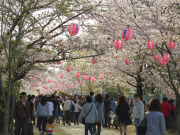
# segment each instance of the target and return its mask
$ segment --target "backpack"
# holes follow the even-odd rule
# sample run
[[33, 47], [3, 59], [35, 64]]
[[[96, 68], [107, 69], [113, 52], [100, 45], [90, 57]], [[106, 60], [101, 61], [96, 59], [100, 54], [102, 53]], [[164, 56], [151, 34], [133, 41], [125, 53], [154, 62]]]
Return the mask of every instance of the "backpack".
[[110, 111], [111, 110], [110, 107], [111, 101], [109, 100], [104, 100], [104, 102], [105, 110]]
[[169, 104], [171, 105], [170, 116], [171, 117], [175, 116], [174, 115], [173, 105], [174, 106], [173, 104]]

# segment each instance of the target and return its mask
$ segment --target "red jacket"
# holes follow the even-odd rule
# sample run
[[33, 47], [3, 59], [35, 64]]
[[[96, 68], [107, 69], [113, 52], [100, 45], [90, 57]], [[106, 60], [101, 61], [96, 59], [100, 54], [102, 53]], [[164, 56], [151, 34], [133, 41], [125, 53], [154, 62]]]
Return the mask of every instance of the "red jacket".
[[172, 103], [170, 105], [172, 104], [173, 106], [173, 111], [175, 111], [176, 106], [174, 105], [176, 104]]
[[170, 113], [171, 107], [169, 103], [165, 102], [164, 101], [161, 105], [161, 111], [164, 115], [164, 117], [170, 117]]

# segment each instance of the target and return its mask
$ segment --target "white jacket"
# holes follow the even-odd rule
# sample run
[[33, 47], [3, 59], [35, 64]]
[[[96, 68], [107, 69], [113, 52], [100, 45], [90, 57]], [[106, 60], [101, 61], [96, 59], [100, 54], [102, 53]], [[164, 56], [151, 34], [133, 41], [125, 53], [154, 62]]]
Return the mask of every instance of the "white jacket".
[[[82, 122], [82, 118], [86, 116], [86, 114], [87, 116], [86, 118], [85, 119], [85, 123], [95, 123], [97, 118], [98, 118], [98, 113], [96, 107], [96, 105], [92, 103], [87, 103], [85, 104], [84, 105], [80, 114], [79, 118]], [[92, 107], [91, 111], [89, 112], [90, 108]], [[90, 113], [88, 115], [87, 114], [88, 112]], [[92, 106], [93, 105], [93, 108]]]

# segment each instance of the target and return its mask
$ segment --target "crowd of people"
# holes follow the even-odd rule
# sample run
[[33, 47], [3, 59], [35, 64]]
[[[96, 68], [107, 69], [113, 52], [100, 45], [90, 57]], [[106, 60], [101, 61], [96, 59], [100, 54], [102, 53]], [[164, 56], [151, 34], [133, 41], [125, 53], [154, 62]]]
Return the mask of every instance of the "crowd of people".
[[[88, 135], [88, 131], [92, 135], [101, 135], [101, 128], [110, 128], [111, 125], [116, 127], [117, 130], [119, 126], [120, 135], [126, 135], [127, 130], [127, 126], [132, 124], [133, 122], [137, 128], [142, 119], [146, 116], [147, 122], [147, 128], [146, 135], [166, 135], [166, 131], [169, 130], [169, 126], [170, 120], [174, 118], [175, 106], [172, 99], [168, 102], [168, 98], [163, 98], [163, 102], [161, 105], [159, 99], [153, 99], [150, 104], [148, 108], [148, 112], [146, 112], [144, 103], [140, 100], [140, 96], [138, 93], [134, 95], [134, 99], [127, 99], [123, 96], [120, 96], [118, 100], [109, 99], [109, 95], [107, 93], [104, 98], [102, 95], [98, 94], [94, 96], [93, 92], [86, 96], [67, 96], [61, 97], [53, 95], [46, 96], [40, 95], [37, 98], [33, 95], [28, 95], [28, 97], [24, 91], [20, 95], [20, 99], [15, 104], [14, 110], [15, 128], [15, 135], [23, 135], [33, 135], [33, 123], [38, 128], [40, 135], [47, 134], [52, 135], [54, 126], [57, 124], [60, 124], [60, 119], [65, 127], [66, 125], [71, 126], [71, 122], [78, 126], [81, 121], [85, 126], [85, 135]], [[138, 132], [135, 134], [138, 135]]]

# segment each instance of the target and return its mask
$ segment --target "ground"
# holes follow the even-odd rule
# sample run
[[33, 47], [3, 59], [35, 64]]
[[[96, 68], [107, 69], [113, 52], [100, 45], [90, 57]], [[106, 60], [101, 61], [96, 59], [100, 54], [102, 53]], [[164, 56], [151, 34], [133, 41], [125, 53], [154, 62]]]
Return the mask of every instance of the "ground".
[[[85, 130], [84, 125], [81, 124], [77, 126], [78, 125], [74, 126], [76, 125], [68, 126], [69, 125], [64, 126], [60, 124], [61, 125], [56, 125], [54, 129], [53, 135], [83, 135], [85, 134], [84, 131]], [[102, 128], [102, 133], [100, 134], [105, 135], [118, 135], [120, 134], [119, 129], [113, 129], [115, 128], [107, 129]], [[127, 135], [135, 135], [135, 129], [134, 125], [131, 125], [127, 127]], [[39, 135], [39, 133], [38, 129], [34, 126], [34, 132], [35, 134], [33, 135]]]

